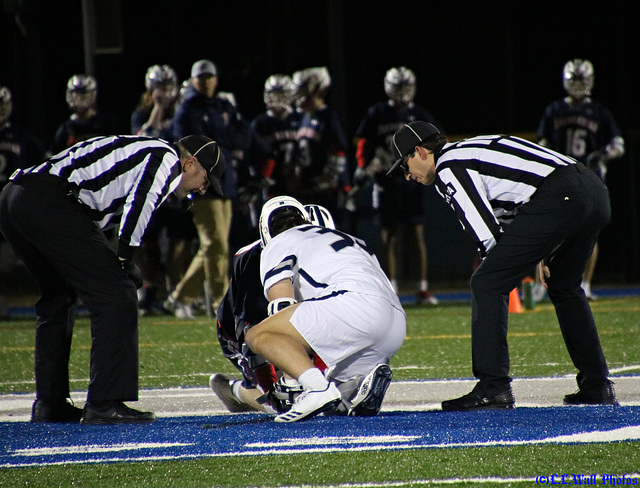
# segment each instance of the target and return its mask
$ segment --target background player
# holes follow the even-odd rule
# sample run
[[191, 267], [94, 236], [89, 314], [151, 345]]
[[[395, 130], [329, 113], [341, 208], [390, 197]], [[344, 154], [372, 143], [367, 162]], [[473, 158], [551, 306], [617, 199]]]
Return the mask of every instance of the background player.
[[348, 141], [344, 127], [336, 111], [326, 103], [326, 96], [331, 84], [331, 77], [326, 67], [314, 67], [295, 72], [293, 76], [293, 92], [296, 107], [302, 114], [296, 138], [297, 142], [294, 178], [287, 177], [288, 184], [287, 194], [292, 195], [303, 203], [313, 203], [323, 205], [330, 211], [340, 229], [343, 220], [342, 215], [347, 190], [350, 186], [347, 164]]
[[382, 227], [382, 262], [394, 288], [398, 293], [397, 268], [398, 239], [401, 230], [409, 230], [406, 235], [415, 246], [418, 255], [419, 273], [416, 300], [421, 304], [438, 305], [438, 299], [429, 292], [427, 276], [428, 259], [425, 235], [424, 187], [413, 181], [407, 181], [401, 177], [388, 178], [384, 176], [394, 160], [389, 149], [392, 135], [405, 124], [417, 120], [423, 120], [439, 126], [429, 111], [414, 102], [416, 90], [416, 77], [412, 70], [405, 67], [389, 68], [384, 79], [384, 87], [388, 100], [371, 105], [355, 133], [358, 140], [356, 153], [357, 167], [354, 177], [354, 189], [361, 187], [357, 200], [351, 199], [356, 221], [356, 235], [362, 238], [375, 249], [379, 247], [376, 243], [380, 238], [380, 223]]
[[287, 187], [289, 178], [295, 179], [295, 172], [294, 157], [297, 133], [302, 113], [293, 109], [293, 89], [291, 77], [281, 74], [273, 74], [265, 82], [263, 95], [266, 111], [255, 117], [251, 123], [253, 129], [271, 148], [273, 159], [271, 165], [263, 169], [264, 176], [270, 179], [273, 184], [267, 190], [267, 198], [283, 194], [288, 194]]
[[[16, 169], [25, 168], [43, 160], [46, 154], [45, 147], [35, 136], [12, 121], [13, 105], [12, 94], [8, 87], [0, 86], [0, 191], [8, 182], [11, 175]], [[9, 305], [4, 297], [14, 291], [10, 277], [10, 272], [18, 266], [19, 262], [11, 246], [7, 244], [0, 233], [0, 320], [9, 319], [11, 315]]]
[[[541, 145], [573, 157], [593, 171], [604, 181], [607, 173], [607, 161], [622, 157], [625, 151], [622, 133], [611, 112], [601, 103], [592, 99], [590, 95], [594, 85], [594, 72], [592, 63], [585, 59], [573, 59], [566, 63], [563, 70], [563, 85], [568, 97], [553, 102], [545, 110], [538, 129], [537, 136]], [[582, 286], [588, 299], [592, 300], [596, 298], [591, 289], [591, 282], [597, 261], [598, 247], [597, 243], [588, 261], [583, 275]]]
[[55, 154], [81, 141], [101, 135], [106, 135], [121, 132], [115, 129], [112, 119], [97, 109], [98, 84], [93, 76], [82, 74], [75, 74], [68, 80], [66, 90], [66, 102], [72, 113], [70, 117], [57, 128], [51, 148], [51, 153]]

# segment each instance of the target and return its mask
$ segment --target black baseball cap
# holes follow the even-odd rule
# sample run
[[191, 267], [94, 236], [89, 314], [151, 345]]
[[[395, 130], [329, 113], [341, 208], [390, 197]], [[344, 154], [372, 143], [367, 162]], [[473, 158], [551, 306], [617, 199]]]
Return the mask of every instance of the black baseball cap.
[[191, 135], [183, 138], [178, 141], [191, 155], [195, 157], [208, 174], [208, 179], [211, 186], [218, 195], [223, 196], [223, 192], [220, 183], [220, 178], [226, 167], [226, 161], [217, 143], [208, 137], [199, 135]]
[[391, 168], [387, 171], [386, 175], [390, 175], [395, 170], [405, 157], [414, 152], [415, 147], [431, 136], [440, 133], [439, 129], [430, 123], [422, 121], [416, 121], [405, 125], [394, 134], [391, 144], [391, 149], [396, 159]]

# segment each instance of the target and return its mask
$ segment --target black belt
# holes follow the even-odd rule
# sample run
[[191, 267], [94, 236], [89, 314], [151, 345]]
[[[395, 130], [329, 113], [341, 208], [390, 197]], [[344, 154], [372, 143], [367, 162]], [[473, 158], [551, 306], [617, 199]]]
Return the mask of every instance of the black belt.
[[49, 173], [25, 172], [24, 170], [18, 169], [10, 176], [9, 180], [15, 183], [23, 184], [29, 181], [34, 181], [47, 182], [48, 185], [60, 187], [66, 194], [68, 196], [72, 197], [77, 200], [79, 194], [80, 188], [76, 185], [58, 176], [53, 175]]

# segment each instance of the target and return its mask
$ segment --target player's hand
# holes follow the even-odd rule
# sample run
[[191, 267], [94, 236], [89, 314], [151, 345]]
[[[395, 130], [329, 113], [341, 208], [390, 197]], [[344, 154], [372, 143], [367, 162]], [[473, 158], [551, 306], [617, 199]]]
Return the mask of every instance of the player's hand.
[[545, 262], [540, 262], [536, 268], [536, 280], [542, 283], [546, 290], [548, 288], [546, 281], [550, 276], [550, 271], [548, 266], [543, 263]]
[[121, 259], [120, 262], [122, 269], [125, 273], [133, 282], [137, 289], [141, 288], [143, 285], [142, 273], [138, 266], [131, 260], [125, 260]]
[[587, 156], [586, 162], [586, 166], [591, 169], [595, 169], [599, 167], [599, 164], [603, 158], [604, 157], [601, 151], [594, 151]]

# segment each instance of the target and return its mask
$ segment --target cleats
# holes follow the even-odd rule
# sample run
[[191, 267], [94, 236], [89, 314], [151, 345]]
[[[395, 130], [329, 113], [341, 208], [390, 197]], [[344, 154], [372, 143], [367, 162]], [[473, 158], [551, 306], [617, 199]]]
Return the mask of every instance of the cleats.
[[392, 376], [392, 372], [389, 366], [385, 364], [378, 364], [363, 380], [355, 396], [352, 401], [352, 405], [348, 413], [349, 416], [374, 416], [378, 414], [381, 408], [386, 391], [391, 382]]
[[290, 410], [275, 417], [275, 422], [294, 422], [310, 418], [323, 412], [332, 409], [341, 402], [341, 395], [338, 389], [333, 383], [329, 383], [326, 389], [322, 390], [304, 390], [296, 399]]
[[209, 384], [212, 390], [228, 410], [233, 413], [256, 411], [253, 407], [237, 398], [233, 391], [233, 384], [237, 381], [223, 374], [217, 373], [210, 376]]

